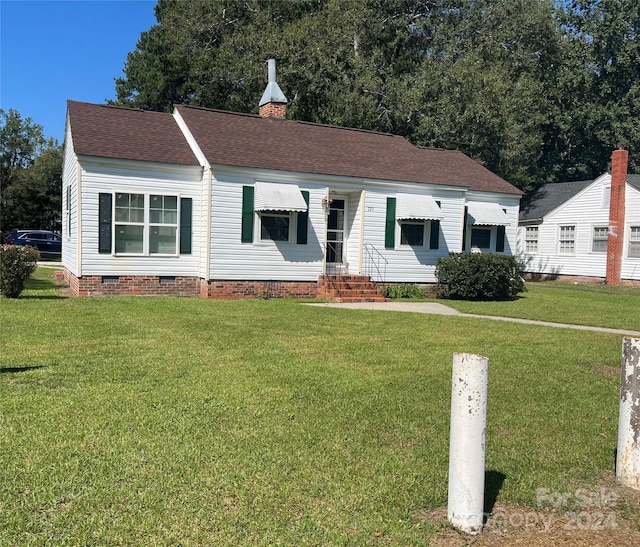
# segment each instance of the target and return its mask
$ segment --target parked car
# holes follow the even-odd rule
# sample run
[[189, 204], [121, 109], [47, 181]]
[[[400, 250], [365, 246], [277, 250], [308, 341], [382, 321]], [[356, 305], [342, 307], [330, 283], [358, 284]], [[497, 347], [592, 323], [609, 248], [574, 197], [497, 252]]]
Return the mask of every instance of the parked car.
[[37, 248], [43, 256], [61, 256], [61, 243], [62, 239], [60, 235], [50, 231], [42, 230], [17, 230], [10, 233], [5, 239], [5, 244], [14, 245], [20, 245], [31, 246]]

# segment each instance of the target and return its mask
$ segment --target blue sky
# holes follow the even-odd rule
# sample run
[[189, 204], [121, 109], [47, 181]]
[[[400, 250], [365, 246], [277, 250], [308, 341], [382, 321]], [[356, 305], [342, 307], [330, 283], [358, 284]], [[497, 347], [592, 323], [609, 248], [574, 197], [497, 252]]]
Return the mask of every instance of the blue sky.
[[156, 23], [154, 15], [155, 0], [0, 0], [0, 108], [6, 110], [12, 108], [44, 127], [44, 136], [56, 138], [61, 144], [63, 140], [67, 99], [98, 103], [103, 103], [108, 99], [115, 99], [115, 78], [122, 76], [127, 53], [134, 50], [141, 32], [147, 30]]

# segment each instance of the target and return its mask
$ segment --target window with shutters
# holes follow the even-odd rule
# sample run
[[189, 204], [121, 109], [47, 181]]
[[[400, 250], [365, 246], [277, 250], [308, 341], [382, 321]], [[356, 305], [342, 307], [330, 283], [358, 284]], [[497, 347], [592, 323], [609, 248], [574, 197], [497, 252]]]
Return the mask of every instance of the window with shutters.
[[99, 252], [120, 255], [164, 255], [191, 254], [191, 221], [192, 199], [171, 195], [116, 192], [112, 194], [99, 194]]

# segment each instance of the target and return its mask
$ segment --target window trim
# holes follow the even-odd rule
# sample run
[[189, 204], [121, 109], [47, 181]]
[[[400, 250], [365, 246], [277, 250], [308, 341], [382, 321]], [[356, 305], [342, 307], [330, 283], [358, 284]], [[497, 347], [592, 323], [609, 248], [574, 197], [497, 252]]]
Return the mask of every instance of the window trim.
[[[575, 224], [559, 225], [557, 235], [557, 254], [560, 256], [575, 256], [576, 252], [576, 242], [577, 230]], [[562, 244], [565, 242], [572, 242], [572, 250], [569, 252], [562, 252]], [[572, 238], [562, 237], [563, 231], [565, 229], [572, 229]]]
[[[427, 243], [430, 241], [430, 229], [431, 221], [421, 220], [411, 220], [409, 219], [403, 220], [398, 219], [398, 237], [397, 246], [400, 248], [422, 248], [427, 247]], [[403, 236], [403, 225], [409, 225], [422, 226], [422, 243], [414, 244], [402, 242]]]
[[[258, 243], [263, 244], [290, 244], [294, 242], [293, 235], [297, 233], [297, 224], [296, 222], [297, 214], [291, 211], [276, 211], [267, 210], [263, 211], [254, 211], [258, 221], [254, 223], [256, 227], [256, 232], [254, 240]], [[276, 240], [262, 237], [262, 232], [263, 216], [283, 218], [288, 218], [288, 231], [286, 240]]]

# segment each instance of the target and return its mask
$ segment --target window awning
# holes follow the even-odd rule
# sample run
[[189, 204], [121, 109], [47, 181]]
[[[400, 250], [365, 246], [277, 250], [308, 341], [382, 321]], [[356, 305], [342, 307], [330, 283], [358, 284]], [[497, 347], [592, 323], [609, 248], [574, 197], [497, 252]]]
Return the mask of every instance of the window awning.
[[293, 184], [284, 184], [256, 182], [255, 187], [255, 211], [262, 211], [306, 212], [308, 208], [307, 204], [298, 186]]
[[396, 220], [442, 220], [444, 216], [439, 206], [431, 196], [408, 194], [397, 194], [396, 215]]
[[511, 224], [506, 214], [500, 206], [496, 203], [476, 202], [468, 202], [468, 224], [479, 225], [508, 226]]

